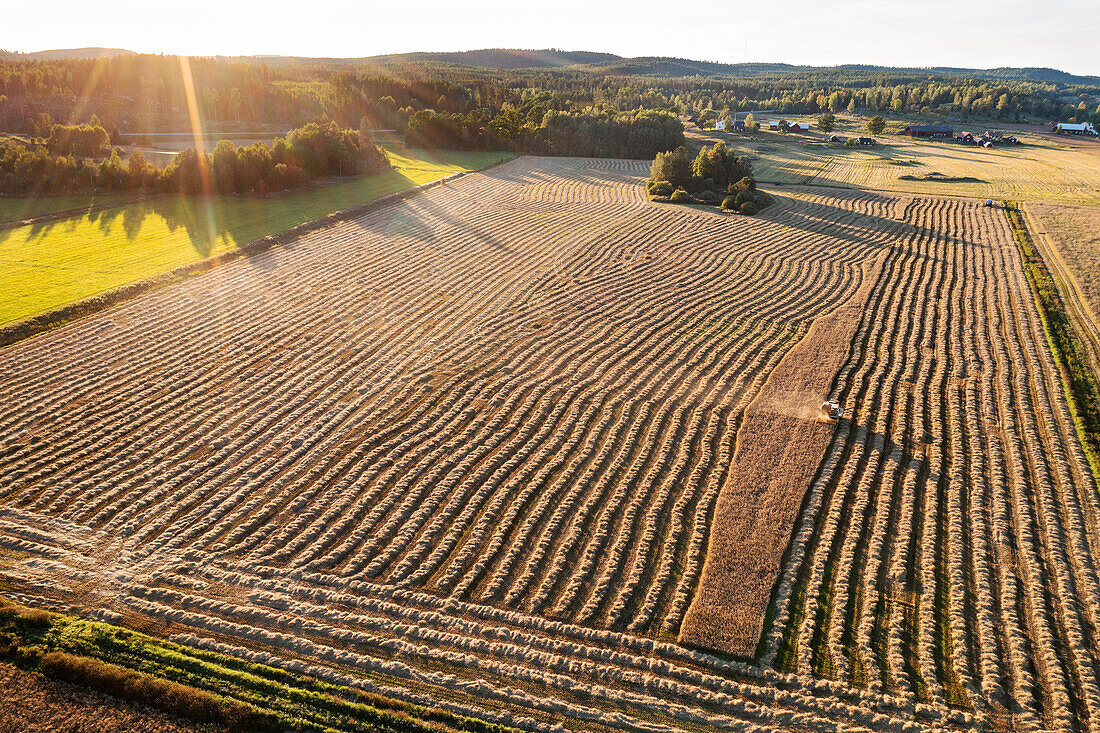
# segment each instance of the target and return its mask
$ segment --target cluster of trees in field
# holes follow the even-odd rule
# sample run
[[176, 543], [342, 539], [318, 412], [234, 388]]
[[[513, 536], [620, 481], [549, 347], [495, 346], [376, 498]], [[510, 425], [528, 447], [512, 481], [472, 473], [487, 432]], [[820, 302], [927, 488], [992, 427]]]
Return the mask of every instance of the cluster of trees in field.
[[[56, 151], [52, 145], [31, 147], [12, 139], [0, 142], [0, 192], [11, 194], [42, 194], [146, 189], [182, 193], [248, 193], [263, 194], [308, 186], [312, 181], [333, 176], [381, 172], [390, 168], [389, 159], [366, 132], [341, 128], [333, 122], [308, 124], [293, 130], [284, 138], [277, 138], [271, 146], [259, 143], [239, 147], [226, 140], [220, 141], [211, 153], [189, 149], [182, 152], [166, 167], [160, 168], [149, 163], [141, 151], [136, 151], [124, 162], [117, 147], [101, 160], [78, 156], [67, 146]], [[77, 133], [86, 127], [106, 133], [101, 126], [73, 126]]]
[[719, 205], [722, 209], [752, 215], [772, 202], [769, 196], [757, 190], [750, 157], [738, 156], [723, 142], [719, 141], [709, 148], [705, 146], [693, 157], [686, 147], [681, 146], [673, 150], [656, 154], [651, 167], [651, 174], [647, 184], [647, 192], [652, 199], [670, 201], [674, 203], [698, 203]]

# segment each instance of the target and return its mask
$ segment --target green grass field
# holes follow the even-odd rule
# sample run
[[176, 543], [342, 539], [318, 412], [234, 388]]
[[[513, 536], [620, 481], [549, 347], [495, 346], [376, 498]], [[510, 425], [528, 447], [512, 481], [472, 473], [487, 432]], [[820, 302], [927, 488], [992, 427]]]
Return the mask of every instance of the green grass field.
[[457, 171], [477, 169], [511, 156], [507, 153], [407, 150], [389, 151], [395, 170], [306, 191], [297, 192], [264, 199], [228, 196], [204, 198], [167, 196], [78, 216], [0, 231], [0, 324], [10, 323], [213, 255], [326, 214], [437, 179]]
[[0, 197], [0, 222], [11, 222], [60, 212], [87, 208], [93, 206], [117, 204], [123, 204], [133, 196], [127, 193], [60, 196], [56, 197]]

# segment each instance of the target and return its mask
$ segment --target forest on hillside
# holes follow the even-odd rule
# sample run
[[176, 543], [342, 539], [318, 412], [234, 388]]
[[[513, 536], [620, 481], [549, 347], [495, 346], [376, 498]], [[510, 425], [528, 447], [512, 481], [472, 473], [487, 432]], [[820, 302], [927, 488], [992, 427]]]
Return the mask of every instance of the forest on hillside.
[[605, 119], [649, 109], [694, 116], [710, 109], [720, 114], [765, 109], [788, 114], [808, 114], [846, 109], [879, 113], [973, 116], [1011, 121], [1100, 120], [1100, 86], [1024, 79], [991, 79], [907, 70], [843, 67], [828, 70], [770, 67], [712, 76], [660, 76], [661, 68], [681, 60], [653, 59], [643, 68], [639, 59], [606, 66], [494, 69], [435, 62], [303, 59], [221, 59], [127, 54], [106, 59], [0, 60], [0, 130], [42, 135], [52, 122], [79, 123], [96, 113], [110, 132], [149, 132], [185, 130], [192, 112], [218, 129], [273, 127], [282, 130], [327, 118], [346, 128], [358, 127], [365, 117], [374, 128], [404, 130], [414, 113], [425, 110], [451, 115], [480, 114], [468, 121], [495, 129], [496, 138], [519, 137], [516, 114], [524, 116], [520, 127], [538, 128], [548, 112]]

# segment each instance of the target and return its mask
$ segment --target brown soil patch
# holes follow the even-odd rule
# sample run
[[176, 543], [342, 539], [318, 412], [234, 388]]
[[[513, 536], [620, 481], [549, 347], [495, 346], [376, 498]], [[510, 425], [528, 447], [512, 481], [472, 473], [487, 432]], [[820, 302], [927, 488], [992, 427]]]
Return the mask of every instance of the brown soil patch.
[[684, 619], [679, 642], [739, 656], [753, 656], [761, 633], [765, 611], [804, 496], [829, 443], [834, 428], [821, 420], [820, 406], [845, 358], [883, 259], [864, 265], [864, 281], [859, 291], [844, 305], [815, 321], [806, 335], [779, 363], [747, 410], [738, 434], [730, 477], [718, 497], [699, 589]]
[[39, 732], [92, 733], [189, 733], [195, 731], [214, 733], [222, 729], [216, 726], [189, 725], [157, 711], [123, 702], [72, 684], [52, 680], [39, 674], [22, 670], [8, 663], [0, 663], [0, 688], [3, 692], [4, 701], [0, 708], [0, 733], [35, 733]]

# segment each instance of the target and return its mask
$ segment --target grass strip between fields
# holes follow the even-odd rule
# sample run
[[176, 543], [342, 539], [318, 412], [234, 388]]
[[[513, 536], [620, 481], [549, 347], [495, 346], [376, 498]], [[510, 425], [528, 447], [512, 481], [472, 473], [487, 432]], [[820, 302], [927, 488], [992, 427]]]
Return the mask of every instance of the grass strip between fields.
[[1023, 261], [1024, 269], [1039, 311], [1050, 350], [1062, 376], [1063, 388], [1081, 444], [1096, 480], [1100, 484], [1100, 385], [1090, 366], [1086, 348], [1075, 329], [1055, 280], [1033, 239], [1020, 209], [1014, 201], [1004, 201], [1004, 211]]
[[20, 606], [0, 597], [0, 656], [22, 668], [85, 686], [127, 701], [146, 705], [183, 718], [235, 731], [280, 731], [284, 730], [419, 733], [513, 733], [512, 728], [340, 686], [212, 652], [185, 647], [116, 626]]

